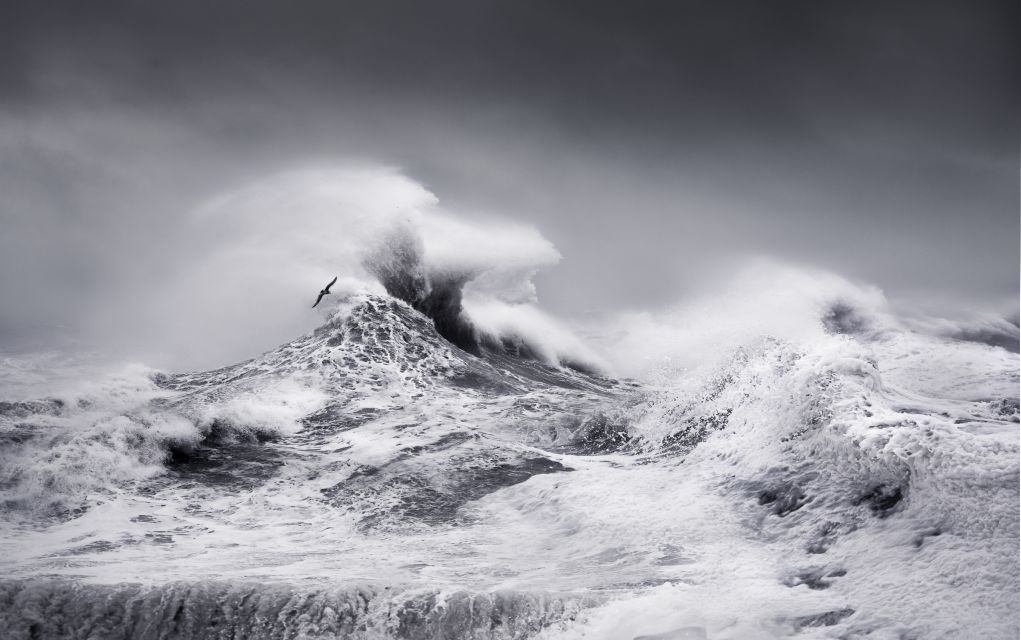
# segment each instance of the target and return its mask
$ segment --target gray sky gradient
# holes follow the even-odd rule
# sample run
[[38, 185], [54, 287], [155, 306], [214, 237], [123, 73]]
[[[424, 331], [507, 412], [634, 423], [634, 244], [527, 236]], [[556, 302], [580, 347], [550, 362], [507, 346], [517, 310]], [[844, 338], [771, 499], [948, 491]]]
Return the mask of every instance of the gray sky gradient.
[[[0, 345], [10, 348], [50, 341], [56, 333], [134, 335], [134, 344], [158, 338], [159, 324], [141, 326], [145, 284], [155, 287], [183, 263], [217, 247], [185, 222], [197, 205], [226, 190], [290, 168], [356, 160], [399, 167], [457, 212], [501, 215], [536, 225], [565, 258], [537, 279], [543, 307], [565, 314], [665, 305], [752, 255], [820, 266], [880, 286], [893, 297], [1004, 310], [1017, 303], [1019, 256], [1019, 13], [1017, 2], [582, 2], [340, 2], [180, 1], [171, 2], [8, 2], [0, 24], [0, 315]], [[179, 363], [196, 363], [211, 347], [196, 336], [194, 357], [178, 353]], [[254, 309], [225, 309], [223, 324], [259, 313]], [[272, 334], [261, 347], [290, 336]], [[267, 306], [291, 301], [256, 299]]]

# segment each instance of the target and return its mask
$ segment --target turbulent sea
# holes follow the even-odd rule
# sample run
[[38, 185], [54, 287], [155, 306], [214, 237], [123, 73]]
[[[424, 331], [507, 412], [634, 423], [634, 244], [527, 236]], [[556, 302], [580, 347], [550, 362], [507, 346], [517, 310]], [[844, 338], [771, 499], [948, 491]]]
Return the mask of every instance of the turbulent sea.
[[7, 357], [0, 372], [0, 634], [7, 639], [53, 638], [108, 639], [207, 638], [685, 639], [823, 638], [919, 639], [1018, 638], [1019, 494], [1017, 326], [1007, 322], [971, 327], [898, 318], [894, 313], [837, 294], [786, 312], [799, 316], [782, 331], [766, 320], [693, 312], [675, 326], [636, 317], [617, 342], [622, 350], [647, 350], [651, 365], [629, 376], [578, 360], [544, 357], [541, 345], [510, 335], [484, 337], [464, 318], [458, 282], [446, 288], [379, 272], [389, 294], [346, 296], [318, 329], [246, 362], [202, 373], [169, 374], [134, 365], [98, 372], [53, 355]]

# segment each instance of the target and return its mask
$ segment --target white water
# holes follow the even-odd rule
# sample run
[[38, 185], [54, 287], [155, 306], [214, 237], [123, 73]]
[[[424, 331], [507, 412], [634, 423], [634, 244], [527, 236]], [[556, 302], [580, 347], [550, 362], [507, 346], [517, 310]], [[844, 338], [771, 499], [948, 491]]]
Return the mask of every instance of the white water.
[[[624, 314], [589, 327], [585, 341], [537, 309], [531, 276], [560, 257], [534, 230], [494, 224], [477, 229], [449, 217], [421, 187], [387, 172], [339, 175], [297, 174], [211, 202], [203, 214], [226, 224], [247, 207], [301, 206], [307, 221], [334, 224], [329, 203], [345, 205], [348, 249], [311, 239], [297, 249], [338, 259], [356, 275], [339, 285], [322, 328], [244, 364], [206, 373], [171, 377], [139, 365], [114, 366], [54, 353], [6, 357], [0, 371], [0, 528], [0, 623], [22, 638], [47, 628], [54, 637], [83, 637], [101, 625], [111, 637], [165, 633], [214, 637], [207, 617], [221, 611], [227, 626], [249, 637], [354, 637], [735, 638], [1012, 638], [1018, 636], [1018, 354], [995, 344], [1017, 345], [1017, 326], [993, 317], [964, 322], [904, 315], [890, 308], [879, 290], [826, 274], [759, 263], [729, 284], [666, 312]], [[361, 261], [380, 257], [393, 237], [410, 239], [426, 273], [467, 272], [464, 310], [481, 334], [524, 339], [543, 363], [574, 362], [630, 379], [615, 381], [493, 353], [471, 356], [437, 335], [430, 320], [370, 283]], [[282, 220], [262, 214], [234, 256], [264, 255]], [[152, 620], [123, 612], [151, 611]]]
[[[622, 345], [645, 344], [662, 359], [625, 347], [643, 383], [607, 394], [541, 386], [493, 395], [470, 389], [439, 387], [401, 364], [409, 352], [399, 350], [351, 371], [344, 389], [318, 370], [304, 371], [306, 351], [251, 365], [254, 370], [293, 367], [293, 374], [219, 387], [171, 410], [151, 401], [182, 395], [154, 384], [143, 367], [130, 368], [102, 382], [60, 382], [17, 359], [6, 361], [7, 396], [60, 398], [60, 409], [4, 419], [5, 433], [31, 428], [50, 435], [4, 452], [4, 500], [13, 500], [3, 519], [3, 572], [10, 578], [50, 576], [100, 583], [224, 580], [326, 585], [384, 584], [406, 589], [541, 592], [596, 596], [601, 603], [544, 632], [551, 637], [617, 638], [673, 632], [676, 638], [832, 637], [1005, 638], [1016, 634], [1018, 583], [1018, 356], [1005, 349], [910, 331], [880, 307], [860, 306], [878, 295], [867, 290], [851, 301], [846, 290], [810, 290], [776, 305], [787, 317], [756, 316], [753, 323], [729, 313], [695, 322], [683, 310], [669, 316], [616, 335]], [[395, 474], [448, 475], [478, 459], [518, 460], [533, 454], [572, 468], [573, 472], [540, 474], [458, 505], [455, 520], [437, 524], [389, 515], [387, 501], [401, 498], [383, 491], [345, 507], [323, 501], [323, 490], [345, 481], [357, 467], [397, 465]], [[197, 446], [216, 419], [230, 427], [228, 440], [255, 433], [278, 438], [252, 447], [272, 454], [270, 475], [250, 482], [212, 481], [200, 471], [188, 478], [165, 479], [167, 447]], [[578, 412], [615, 415], [638, 440], [624, 452], [583, 455], [557, 449], [549, 430], [572, 428], [571, 415]], [[356, 427], [319, 438], [303, 438], [301, 420], [341, 393], [347, 414], [369, 417]], [[821, 293], [852, 304], [865, 321], [852, 336], [825, 329]], [[420, 342], [435, 371], [458, 366], [456, 354], [436, 338]], [[428, 446], [447, 434], [470, 434], [454, 446], [405, 455], [409, 446]], [[52, 517], [53, 506], [89, 508], [75, 518]], [[384, 514], [367, 529], [362, 518]], [[882, 502], [900, 490], [900, 501]]]

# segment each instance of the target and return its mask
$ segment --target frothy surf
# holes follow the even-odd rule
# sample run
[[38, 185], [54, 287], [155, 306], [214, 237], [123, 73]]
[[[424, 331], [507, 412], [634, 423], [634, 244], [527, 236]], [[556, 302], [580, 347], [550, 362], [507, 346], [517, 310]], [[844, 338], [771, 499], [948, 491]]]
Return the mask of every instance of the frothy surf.
[[[623, 314], [589, 330], [587, 344], [537, 310], [529, 282], [536, 266], [556, 260], [555, 250], [521, 230], [508, 263], [493, 263], [489, 250], [458, 261], [429, 241], [429, 225], [455, 223], [388, 221], [351, 263], [381, 284], [341, 288], [323, 325], [252, 360], [211, 371], [170, 375], [135, 365], [107, 371], [50, 357], [7, 358], [0, 373], [0, 498], [0, 624], [11, 637], [607, 638], [1010, 638], [1018, 634], [1018, 367], [1016, 322], [987, 318], [966, 322], [907, 316], [890, 308], [880, 292], [828, 274], [759, 265], [726, 288], [660, 314]], [[428, 197], [405, 184], [412, 200]]]

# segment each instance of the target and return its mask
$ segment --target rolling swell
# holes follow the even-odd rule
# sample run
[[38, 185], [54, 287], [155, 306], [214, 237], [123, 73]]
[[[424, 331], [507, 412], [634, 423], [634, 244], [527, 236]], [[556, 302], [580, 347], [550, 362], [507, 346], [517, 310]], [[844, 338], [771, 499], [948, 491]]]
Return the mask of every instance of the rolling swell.
[[130, 584], [112, 586], [35, 580], [0, 582], [0, 624], [9, 640], [51, 639], [164, 640], [183, 638], [202, 640], [304, 638], [400, 638], [447, 637], [508, 640], [526, 638], [555, 623], [568, 620], [595, 601], [590, 598], [549, 593], [504, 591], [475, 593], [464, 591], [441, 595], [437, 592], [395, 593], [391, 589], [373, 586], [321, 589], [214, 582], [176, 583], [153, 587]]

